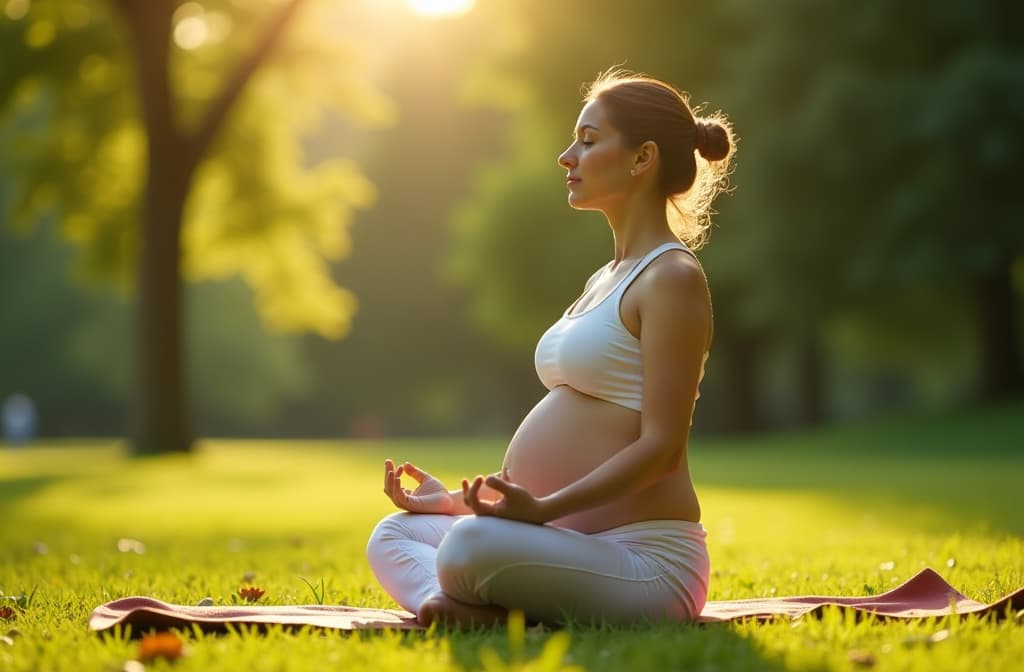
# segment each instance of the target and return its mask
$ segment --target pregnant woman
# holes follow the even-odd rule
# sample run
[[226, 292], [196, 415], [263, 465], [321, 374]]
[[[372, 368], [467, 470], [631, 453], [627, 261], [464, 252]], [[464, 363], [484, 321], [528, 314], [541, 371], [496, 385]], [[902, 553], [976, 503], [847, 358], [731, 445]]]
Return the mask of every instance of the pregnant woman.
[[[385, 590], [423, 623], [490, 624], [503, 622], [511, 609], [521, 609], [529, 620], [558, 623], [566, 618], [622, 623], [649, 620], [690, 621], [700, 614], [708, 594], [709, 563], [700, 508], [688, 469], [687, 444], [692, 415], [712, 338], [712, 313], [706, 278], [692, 251], [704, 241], [712, 199], [724, 186], [734, 145], [724, 118], [697, 119], [685, 96], [669, 84], [647, 77], [611, 70], [591, 84], [570, 145], [557, 159], [565, 171], [569, 205], [576, 209], [601, 211], [612, 228], [614, 258], [589, 278], [581, 295], [540, 338], [535, 357], [537, 371], [548, 392], [524, 419], [509, 444], [500, 471], [486, 477], [478, 476], [452, 491], [414, 464], [385, 461], [384, 490], [401, 511], [379, 522], [366, 549], [372, 569]], [[403, 473], [419, 483], [413, 492], [401, 486]]]

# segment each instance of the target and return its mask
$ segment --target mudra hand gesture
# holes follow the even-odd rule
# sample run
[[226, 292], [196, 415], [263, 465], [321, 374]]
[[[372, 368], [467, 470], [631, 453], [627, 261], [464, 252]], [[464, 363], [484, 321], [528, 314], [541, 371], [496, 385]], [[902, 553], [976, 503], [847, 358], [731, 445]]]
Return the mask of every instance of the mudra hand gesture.
[[[471, 482], [467, 480], [462, 480], [462, 491], [465, 504], [475, 514], [481, 516], [493, 516], [530, 523], [542, 524], [550, 520], [551, 516], [543, 501], [535, 497], [527, 490], [521, 486], [513, 483], [509, 480], [507, 471], [503, 469], [500, 476], [494, 475], [486, 477], [478, 476]], [[491, 501], [480, 498], [480, 491], [484, 485], [501, 496], [495, 500]]]
[[[415, 513], [450, 514], [456, 510], [456, 503], [451, 494], [439, 480], [410, 463], [406, 462], [396, 468], [393, 460], [387, 459], [385, 465], [384, 491], [396, 506], [407, 511]], [[412, 477], [419, 485], [412, 491], [402, 487], [400, 476], [404, 473]]]

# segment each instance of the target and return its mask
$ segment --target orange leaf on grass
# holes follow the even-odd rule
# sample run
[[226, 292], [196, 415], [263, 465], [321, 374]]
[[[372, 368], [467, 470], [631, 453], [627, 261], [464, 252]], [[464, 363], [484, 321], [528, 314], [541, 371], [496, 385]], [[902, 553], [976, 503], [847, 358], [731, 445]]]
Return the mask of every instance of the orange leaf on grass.
[[240, 588], [238, 592], [239, 596], [244, 600], [251, 603], [257, 601], [265, 594], [264, 590], [255, 586], [246, 586]]
[[160, 657], [173, 661], [181, 657], [184, 645], [181, 639], [170, 631], [143, 635], [139, 645], [139, 661], [148, 662]]

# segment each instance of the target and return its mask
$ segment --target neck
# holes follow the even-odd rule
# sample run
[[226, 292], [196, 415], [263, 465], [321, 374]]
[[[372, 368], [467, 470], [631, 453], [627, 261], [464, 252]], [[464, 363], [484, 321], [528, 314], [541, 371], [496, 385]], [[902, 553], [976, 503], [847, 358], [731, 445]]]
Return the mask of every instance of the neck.
[[634, 198], [627, 201], [617, 208], [610, 208], [604, 211], [613, 235], [614, 243], [614, 264], [620, 263], [624, 259], [642, 256], [662, 244], [669, 242], [678, 242], [678, 238], [674, 235], [669, 227], [666, 214], [666, 204], [663, 199], [637, 194]]

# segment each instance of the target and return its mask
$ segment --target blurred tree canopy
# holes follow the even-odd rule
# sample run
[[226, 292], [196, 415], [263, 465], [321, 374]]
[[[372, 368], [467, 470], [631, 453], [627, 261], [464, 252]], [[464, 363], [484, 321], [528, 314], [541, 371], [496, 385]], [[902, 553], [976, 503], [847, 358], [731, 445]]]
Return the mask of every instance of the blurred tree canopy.
[[180, 278], [222, 279], [239, 273], [253, 287], [262, 318], [276, 329], [313, 330], [333, 339], [346, 333], [355, 298], [332, 281], [328, 264], [349, 252], [345, 225], [353, 208], [369, 206], [376, 192], [352, 161], [331, 158], [310, 166], [299, 143], [331, 112], [359, 122], [378, 123], [391, 117], [391, 106], [358, 75], [356, 54], [337, 39], [336, 28], [344, 18], [333, 3], [293, 0], [268, 7], [247, 3], [114, 0], [104, 4], [79, 0], [11, 0], [4, 8], [0, 112], [6, 128], [4, 160], [15, 182], [5, 219], [25, 226], [49, 218], [82, 249], [81, 268], [90, 275], [136, 285], [138, 406], [134, 445], [139, 453], [189, 449], [192, 435], [185, 396]]
[[[400, 0], [282, 0], [269, 5], [229, 0], [171, 3], [6, 0], [0, 51], [0, 209], [16, 227], [56, 228], [77, 246], [79, 274], [130, 286], [150, 264], [140, 262], [138, 220], [146, 221], [146, 177], [174, 168], [148, 154], [140, 45], [130, 37], [132, 22], [162, 16], [167, 61], [166, 94], [173, 94], [177, 143], [160, 144], [167, 157], [196, 164], [178, 209], [184, 278], [210, 281], [189, 292], [190, 326], [166, 322], [168, 301], [150, 302], [154, 330], [188, 333], [189, 377], [203, 432], [291, 435], [406, 434], [507, 431], [543, 392], [531, 365], [536, 338], [581, 291], [584, 279], [612, 253], [603, 217], [569, 210], [556, 157], [568, 142], [582, 101], [581, 85], [615, 64], [679, 84], [698, 103], [729, 114], [740, 140], [734, 193], [719, 199], [709, 244], [701, 253], [715, 303], [716, 337], [694, 429], [735, 430], [845, 418], [900, 406], [953, 404], [1020, 393], [1024, 287], [1024, 201], [1012, 182], [1024, 162], [1024, 49], [1017, 34], [1024, 10], [1006, 0], [922, 2], [783, 0], [773, 3], [634, 0], [480, 2], [466, 17], [436, 23], [399, 18]], [[25, 330], [0, 336], [5, 390], [17, 379], [66, 414], [121, 421], [133, 366], [121, 366], [127, 341], [108, 334], [131, 323], [128, 303], [55, 287], [68, 251], [28, 237], [0, 253], [8, 283], [34, 272], [23, 297], [2, 295], [0, 316], [44, 301], [55, 312], [25, 317]], [[34, 343], [55, 355], [30, 376], [27, 359], [11, 354]], [[224, 120], [199, 161], [192, 139], [218, 115]], [[251, 292], [263, 324], [308, 335], [264, 334], [248, 301]], [[87, 381], [104, 380], [91, 397]]]
[[[562, 201], [539, 185], [552, 182], [558, 144], [550, 119], [568, 131], [580, 102], [576, 87], [599, 70], [618, 63], [670, 80], [731, 115], [740, 138], [735, 195], [720, 199], [716, 230], [703, 257], [710, 275], [718, 325], [712, 366], [724, 372], [708, 378], [719, 427], [752, 428], [763, 424], [764, 381], [773, 360], [783, 356], [790, 404], [782, 411], [800, 422], [820, 422], [829, 411], [829, 364], [845, 342], [889, 344], [919, 339], [933, 366], [949, 358], [950, 348], [964, 348], [960, 324], [973, 323], [978, 360], [977, 393], [991, 400], [1022, 390], [1020, 294], [1012, 278], [1024, 255], [1021, 197], [1010, 184], [1024, 163], [1024, 95], [1019, 5], [1007, 2], [891, 3], [873, 0], [856, 4], [787, 0], [778, 3], [585, 3], [517, 2], [532, 39], [528, 47], [492, 66], [530, 91], [514, 114], [508, 154], [494, 163], [463, 210], [453, 264], [476, 290], [477, 322], [511, 347], [525, 349], [569, 299], [561, 275], [586, 278], [576, 259], [595, 263], [595, 237], [608, 241], [607, 232], [572, 221]], [[554, 45], [568, 57], [553, 60], [544, 45]], [[525, 259], [535, 259], [545, 273], [542, 279]], [[587, 30], [566, 30], [583, 16]], [[552, 282], [546, 294], [537, 283]]]
[[[754, 240], [742, 266], [728, 264], [733, 275], [750, 274], [759, 280], [736, 306], [759, 329], [781, 334], [796, 346], [801, 419], [812, 421], [822, 418], [824, 326], [839, 319], [861, 324], [861, 331], [910, 332], [927, 347], [937, 331], [956, 331], [958, 321], [973, 323], [980, 364], [976, 385], [980, 397], [992, 399], [1020, 392], [1024, 387], [1020, 351], [1020, 299], [1013, 286], [1012, 269], [1024, 254], [1021, 199], [1007, 186], [1024, 162], [1024, 96], [1021, 42], [1010, 27], [1024, 17], [1017, 3], [887, 3], [879, 1], [849, 5], [786, 0], [758, 13], [756, 27], [730, 54], [734, 72], [757, 65], [758, 76], [726, 82], [722, 102], [744, 112], [741, 129], [745, 142], [737, 181], [743, 186], [727, 209], [731, 221], [756, 223], [743, 232]], [[881, 317], [904, 313], [895, 323]]]
[[[45, 224], [4, 241], [0, 252], [0, 315], [4, 326], [0, 340], [0, 397], [16, 392], [28, 395], [42, 412], [42, 429], [49, 435], [82, 435], [120, 433], [130, 430], [128, 411], [133, 394], [132, 360], [123, 355], [131, 350], [132, 303], [125, 292], [79, 283], [69, 285], [67, 269], [78, 250]], [[274, 334], [263, 328], [246, 287], [238, 280], [198, 283], [188, 287], [186, 332], [189, 396], [195, 404], [198, 430], [228, 432], [268, 430], [279, 417], [277, 411], [287, 402], [308, 393], [313, 380], [298, 337]]]

